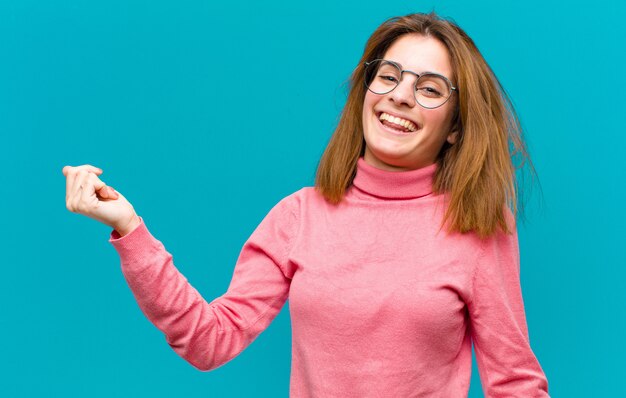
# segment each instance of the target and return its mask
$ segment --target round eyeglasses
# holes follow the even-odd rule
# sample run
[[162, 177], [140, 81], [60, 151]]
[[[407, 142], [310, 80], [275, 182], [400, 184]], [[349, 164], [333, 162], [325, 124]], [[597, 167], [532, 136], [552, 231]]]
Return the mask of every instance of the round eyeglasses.
[[381, 95], [386, 94], [394, 90], [399, 84], [402, 79], [402, 74], [406, 72], [415, 75], [417, 78], [414, 87], [414, 95], [417, 103], [424, 108], [431, 109], [439, 107], [446, 103], [450, 97], [453, 90], [458, 92], [458, 89], [452, 85], [448, 78], [439, 74], [428, 72], [420, 74], [407, 70], [403, 70], [400, 65], [392, 61], [381, 59], [377, 59], [372, 61], [364, 63], [365, 68], [365, 85], [371, 92]]

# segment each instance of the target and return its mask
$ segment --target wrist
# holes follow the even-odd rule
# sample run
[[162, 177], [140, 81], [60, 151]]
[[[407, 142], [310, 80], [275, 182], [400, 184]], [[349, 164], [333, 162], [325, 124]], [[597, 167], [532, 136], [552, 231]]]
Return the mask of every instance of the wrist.
[[126, 235], [131, 232], [141, 224], [141, 220], [137, 214], [134, 214], [132, 218], [128, 221], [120, 225], [114, 226], [113, 228], [117, 231], [120, 236], [121, 237]]

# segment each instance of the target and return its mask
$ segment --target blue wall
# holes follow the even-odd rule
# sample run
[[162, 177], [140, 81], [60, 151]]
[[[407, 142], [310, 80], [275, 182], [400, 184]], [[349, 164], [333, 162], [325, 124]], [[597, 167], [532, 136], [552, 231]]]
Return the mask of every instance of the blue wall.
[[[172, 254], [179, 269], [208, 300], [221, 295], [227, 287], [241, 246], [276, 201], [313, 181], [315, 167], [345, 101], [345, 80], [358, 60], [368, 35], [387, 17], [431, 9], [451, 17], [471, 35], [509, 93], [519, 113], [542, 186], [530, 196], [526, 224], [520, 226], [522, 282], [532, 346], [547, 375], [553, 397], [625, 396], [626, 275], [624, 194], [626, 133], [623, 120], [626, 109], [622, 74], [626, 52], [623, 2], [601, 0], [589, 3], [415, 1], [353, 2], [316, 1], [312, 3], [240, 1], [228, 3], [143, 1], [9, 1], [0, 2], [0, 194], [3, 212], [0, 240], [3, 252], [0, 330], [0, 396], [124, 397], [134, 395], [206, 397], [287, 396], [291, 346], [288, 307], [246, 351], [223, 367], [206, 374], [195, 370], [168, 347], [163, 337], [141, 314], [119, 270], [119, 258], [107, 241], [110, 229], [87, 218], [66, 211], [63, 166], [89, 163], [104, 169], [102, 179], [125, 195]], [[475, 372], [470, 397], [483, 396]]]

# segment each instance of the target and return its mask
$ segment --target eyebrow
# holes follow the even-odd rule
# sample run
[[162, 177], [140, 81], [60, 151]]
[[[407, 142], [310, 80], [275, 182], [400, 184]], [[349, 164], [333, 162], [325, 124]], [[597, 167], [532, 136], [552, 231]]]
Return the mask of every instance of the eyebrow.
[[428, 74], [435, 74], [446, 77], [448, 80], [452, 81], [451, 78], [448, 77], [444, 74], [439, 72], [433, 71], [428, 71], [416, 72], [409, 70], [404, 69], [404, 66], [399, 62], [389, 59], [384, 59], [384, 60], [392, 62], [399, 66], [401, 70], [405, 70], [411, 72], [418, 73], [419, 75]]

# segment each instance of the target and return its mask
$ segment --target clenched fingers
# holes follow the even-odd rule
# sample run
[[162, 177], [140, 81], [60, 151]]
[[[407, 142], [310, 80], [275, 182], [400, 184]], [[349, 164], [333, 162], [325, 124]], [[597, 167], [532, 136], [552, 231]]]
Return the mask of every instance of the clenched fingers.
[[66, 176], [68, 176], [68, 174], [75, 173], [80, 170], [85, 170], [90, 171], [98, 175], [102, 174], [102, 169], [99, 168], [91, 165], [83, 165], [74, 167], [70, 166], [64, 166], [62, 170], [62, 173]]
[[84, 194], [91, 195], [96, 195], [93, 186], [88, 185], [89, 174], [96, 175], [85, 170], [80, 170], [75, 174], [73, 183], [68, 187], [67, 200], [68, 209], [73, 212], [84, 213], [86, 209], [84, 205]]
[[88, 165], [76, 166], [78, 167], [67, 166], [63, 167], [62, 171], [66, 178], [66, 201], [76, 193], [80, 187], [80, 184], [76, 186], [76, 180], [80, 173], [89, 172], [96, 173], [94, 174], [98, 175], [102, 174], [102, 170], [94, 166]]
[[[98, 207], [100, 198], [105, 199], [117, 199], [118, 195], [112, 188], [107, 186], [103, 181], [101, 181], [95, 173], [88, 170], [94, 170], [87, 167], [68, 169], [64, 168], [64, 173], [67, 177], [66, 190], [66, 207], [71, 211], [87, 215], [93, 212]], [[100, 169], [99, 173], [103, 172]]]

